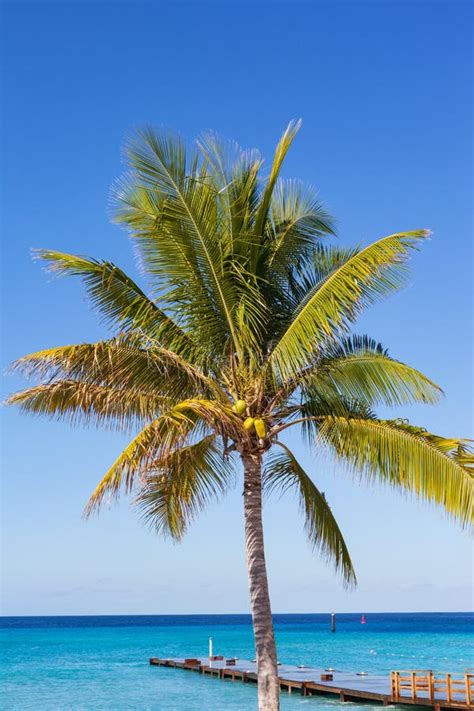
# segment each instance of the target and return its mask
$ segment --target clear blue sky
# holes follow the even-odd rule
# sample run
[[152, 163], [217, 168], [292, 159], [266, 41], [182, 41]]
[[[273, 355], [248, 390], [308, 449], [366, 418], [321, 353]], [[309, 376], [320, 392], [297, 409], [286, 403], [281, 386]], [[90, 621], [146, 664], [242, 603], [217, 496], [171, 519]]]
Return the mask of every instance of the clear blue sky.
[[[394, 355], [420, 368], [444, 387], [447, 396], [438, 408], [405, 410], [403, 414], [439, 433], [472, 437], [470, 324], [471, 210], [471, 9], [470, 2], [382, 2], [243, 3], [3, 3], [4, 48], [3, 357], [5, 365], [24, 353], [50, 346], [98, 339], [104, 334], [75, 280], [51, 280], [30, 257], [31, 248], [44, 247], [112, 259], [138, 279], [126, 234], [109, 223], [106, 208], [110, 183], [122, 172], [121, 145], [132, 129], [146, 122], [173, 127], [190, 140], [209, 127], [248, 146], [258, 146], [267, 157], [289, 119], [302, 116], [304, 123], [286, 167], [286, 175], [313, 182], [337, 219], [341, 242], [363, 242], [400, 230], [430, 227], [435, 236], [413, 260], [412, 284], [406, 291], [369, 311], [356, 329], [380, 339]], [[126, 441], [122, 436], [28, 417], [3, 409], [3, 613], [8, 614], [247, 612], [240, 488], [205, 513], [180, 547], [160, 540], [144, 528], [126, 501], [86, 524], [80, 510], [96, 482]], [[274, 611], [468, 610], [472, 572], [469, 538], [440, 514], [388, 490], [366, 489], [295, 444], [296, 449], [328, 497], [350, 545], [360, 582], [357, 592], [345, 593], [331, 570], [308, 550], [294, 499], [270, 500], [265, 511], [269, 570]], [[21, 386], [21, 382], [10, 375], [4, 382], [5, 394]]]

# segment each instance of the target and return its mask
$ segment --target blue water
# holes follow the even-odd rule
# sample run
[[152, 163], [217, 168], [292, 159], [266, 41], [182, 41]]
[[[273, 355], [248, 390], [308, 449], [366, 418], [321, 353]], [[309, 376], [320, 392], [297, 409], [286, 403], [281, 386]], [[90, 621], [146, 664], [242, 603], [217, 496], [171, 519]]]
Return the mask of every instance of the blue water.
[[[254, 653], [250, 617], [243, 615], [203, 616], [137, 616], [0, 618], [2, 653], [2, 709], [46, 711], [73, 709], [77, 711], [136, 709], [140, 710], [219, 711], [223, 710], [242, 711], [255, 708], [256, 691], [254, 686], [217, 680], [177, 670], [148, 666], [149, 656], [207, 656], [209, 635], [213, 637], [214, 653], [253, 659]], [[339, 668], [344, 670], [386, 673], [393, 669], [430, 668], [436, 671], [461, 671], [474, 666], [471, 634], [474, 627], [474, 613], [429, 613], [423, 614], [366, 614], [366, 625], [360, 625], [360, 615], [337, 615], [337, 632], [331, 635], [328, 615], [275, 615], [275, 624], [279, 657], [282, 662]], [[282, 707], [285, 711], [296, 710], [339, 711], [339, 701], [324, 697], [303, 698], [297, 695], [282, 695]]]

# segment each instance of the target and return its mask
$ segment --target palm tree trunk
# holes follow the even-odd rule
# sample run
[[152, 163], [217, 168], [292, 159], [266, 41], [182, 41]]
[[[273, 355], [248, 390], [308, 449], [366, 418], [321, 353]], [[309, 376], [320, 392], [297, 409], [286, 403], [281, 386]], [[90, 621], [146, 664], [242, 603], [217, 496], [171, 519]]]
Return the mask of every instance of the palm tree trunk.
[[258, 711], [279, 711], [279, 691], [276, 649], [268, 586], [264, 549], [262, 514], [262, 491], [261, 458], [259, 454], [242, 454], [244, 469], [244, 506], [246, 553], [249, 579], [250, 597], [256, 652], [258, 679]]

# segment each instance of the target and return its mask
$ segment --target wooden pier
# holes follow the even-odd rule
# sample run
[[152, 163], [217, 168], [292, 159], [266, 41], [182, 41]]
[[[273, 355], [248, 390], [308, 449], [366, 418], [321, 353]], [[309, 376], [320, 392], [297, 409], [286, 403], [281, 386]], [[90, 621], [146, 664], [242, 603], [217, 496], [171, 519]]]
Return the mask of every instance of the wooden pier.
[[[340, 701], [376, 702], [385, 706], [402, 704], [433, 707], [435, 711], [446, 709], [474, 709], [474, 673], [439, 675], [427, 670], [393, 671], [387, 676], [364, 673], [351, 673], [338, 670], [279, 664], [279, 679], [280, 689], [289, 693], [295, 692], [305, 696], [328, 694], [337, 695]], [[218, 657], [207, 658], [203, 661], [196, 658], [161, 658], [153, 657], [149, 660], [151, 665], [174, 668], [197, 672], [204, 675], [234, 682], [257, 683], [256, 662], [242, 659]]]

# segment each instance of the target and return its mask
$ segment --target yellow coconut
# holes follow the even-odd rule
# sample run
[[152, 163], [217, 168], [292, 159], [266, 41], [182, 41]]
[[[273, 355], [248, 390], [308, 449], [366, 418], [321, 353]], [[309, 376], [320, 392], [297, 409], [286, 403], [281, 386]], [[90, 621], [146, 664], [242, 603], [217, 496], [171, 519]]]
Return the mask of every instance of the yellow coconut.
[[260, 438], [264, 438], [266, 435], [266, 425], [264, 420], [260, 418], [256, 418], [254, 422], [255, 431]]
[[232, 408], [234, 412], [240, 415], [244, 414], [245, 411], [247, 407], [247, 403], [243, 399], [239, 399], [234, 402], [233, 408]]
[[253, 417], [247, 417], [243, 423], [243, 425], [244, 429], [248, 432], [250, 432], [254, 429], [254, 425], [255, 421]]

